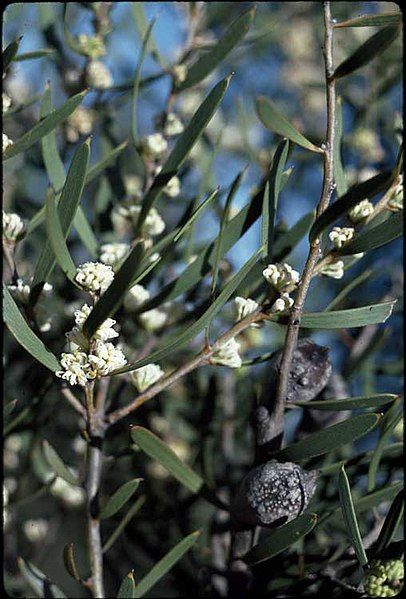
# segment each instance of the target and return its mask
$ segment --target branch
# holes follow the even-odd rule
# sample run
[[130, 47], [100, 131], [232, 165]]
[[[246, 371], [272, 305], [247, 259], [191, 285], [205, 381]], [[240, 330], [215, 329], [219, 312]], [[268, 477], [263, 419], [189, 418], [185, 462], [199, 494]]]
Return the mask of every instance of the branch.
[[[274, 438], [280, 446], [282, 439], [284, 410], [287, 391], [289, 374], [291, 367], [294, 351], [296, 347], [303, 308], [315, 266], [319, 258], [320, 252], [320, 240], [316, 239], [311, 244], [308, 256], [300, 282], [298, 286], [295, 302], [290, 315], [281, 362], [272, 417], [274, 432]], [[333, 27], [329, 2], [323, 2], [325, 33], [323, 51], [325, 66], [327, 113], [327, 122], [326, 141], [323, 147], [324, 151], [323, 183], [321, 197], [316, 212], [316, 219], [325, 211], [329, 204], [334, 187], [333, 154], [335, 127], [335, 82], [333, 78]]]

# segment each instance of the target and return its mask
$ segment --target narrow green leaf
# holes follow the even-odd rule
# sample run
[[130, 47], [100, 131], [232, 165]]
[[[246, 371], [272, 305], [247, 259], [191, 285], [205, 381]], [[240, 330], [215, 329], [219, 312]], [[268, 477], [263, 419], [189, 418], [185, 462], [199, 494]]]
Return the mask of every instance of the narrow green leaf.
[[229, 27], [219, 41], [206, 52], [202, 54], [188, 69], [186, 79], [175, 87], [176, 92], [182, 91], [199, 83], [205, 79], [224, 59], [239, 42], [241, 41], [248, 31], [252, 23], [255, 13], [255, 7], [237, 17]]
[[69, 543], [65, 545], [63, 552], [64, 565], [69, 574], [77, 581], [81, 580], [76, 564], [74, 553], [74, 543]]
[[[141, 39], [141, 41], [145, 39], [148, 28], [148, 22], [145, 13], [144, 7], [142, 2], [135, 2], [131, 4], [136, 28]], [[152, 36], [150, 36], [147, 47], [151, 55], [158, 64], [165, 70], [168, 68], [166, 62], [160, 54], [157, 47], [155, 42]]]
[[150, 571], [136, 586], [135, 593], [135, 597], [138, 598], [142, 597], [171, 569], [196, 542], [200, 535], [200, 531], [196, 531], [186, 537], [181, 541], [162, 558]]
[[312, 243], [320, 234], [320, 233], [349, 211], [353, 207], [358, 203], [366, 198], [370, 199], [379, 193], [388, 189], [394, 180], [394, 171], [385, 171], [365, 181], [350, 188], [347, 193], [339, 198], [325, 210], [315, 222], [310, 231], [309, 238]]
[[165, 344], [165, 338], [162, 347], [151, 354], [147, 357], [136, 362], [128, 364], [122, 368], [113, 372], [113, 374], [118, 374], [136, 369], [146, 364], [158, 361], [171, 354], [174, 350], [184, 346], [201, 332], [214, 317], [222, 308], [234, 292], [243, 279], [259, 259], [261, 249], [255, 253], [227, 284], [216, 299], [198, 320], [188, 327], [174, 339], [173, 335], [169, 336]]
[[311, 434], [304, 439], [288, 446], [277, 453], [275, 458], [281, 461], [299, 461], [303, 459], [325, 454], [346, 444], [351, 443], [371, 431], [378, 423], [380, 416], [376, 414], [362, 414], [348, 419], [337, 424]]
[[333, 156], [334, 180], [336, 184], [337, 193], [339, 197], [343, 196], [349, 190], [346, 181], [345, 174], [341, 158], [343, 128], [342, 101], [340, 97], [337, 97], [336, 106], [335, 135], [334, 139]]
[[137, 224], [137, 231], [141, 230], [143, 224], [152, 206], [159, 196], [163, 188], [168, 182], [178, 171], [186, 159], [189, 153], [201, 135], [212, 118], [226, 91], [232, 76], [228, 76], [219, 82], [212, 90], [200, 106], [188, 125], [183, 132], [178, 138], [173, 149], [164, 164], [161, 171], [155, 178], [151, 187], [144, 198], [140, 215]]
[[46, 57], [50, 57], [54, 55], [55, 55], [56, 51], [54, 49], [50, 48], [45, 48], [39, 50], [25, 53], [17, 55], [14, 59], [16, 62], [19, 61], [24, 61], [29, 60]]
[[319, 153], [323, 153], [323, 150], [312, 143], [297, 130], [275, 106], [269, 99], [261, 95], [257, 100], [257, 113], [264, 126], [273, 132], [292, 141], [294, 143], [306, 149]]
[[30, 562], [24, 560], [18, 556], [17, 561], [18, 567], [22, 576], [28, 584], [32, 591], [39, 597], [45, 597], [53, 599], [66, 599], [66, 595], [40, 570]]
[[363, 15], [344, 21], [338, 22], [333, 25], [334, 28], [352, 27], [380, 26], [384, 26], [395, 25], [400, 24], [402, 20], [402, 16], [401, 12], [397, 12], [392, 12]]
[[[185, 224], [176, 231], [174, 231], [173, 241], [177, 242], [180, 238], [196, 221], [202, 214], [205, 209], [209, 207], [212, 202], [217, 196], [220, 188], [218, 186], [213, 192], [209, 194], [207, 198], [199, 205], [197, 207], [192, 214]], [[167, 247], [160, 245], [161, 241], [153, 247], [153, 251], [161, 251], [162, 247]]]
[[[63, 234], [63, 238], [66, 239], [69, 233], [82, 193], [89, 159], [90, 149], [90, 142], [86, 141], [77, 149], [71, 163], [61, 195], [57, 210]], [[30, 296], [30, 303], [33, 305], [38, 297], [41, 290], [51, 273], [55, 264], [55, 258], [49, 243], [46, 243], [40, 256], [35, 268]]]
[[139, 478], [131, 480], [121, 486], [110, 498], [105, 506], [100, 513], [100, 518], [105, 519], [110, 517], [120, 510], [129, 500], [138, 488], [139, 484], [143, 479]]
[[352, 499], [350, 487], [347, 475], [343, 465], [339, 473], [339, 496], [344, 520], [348, 534], [358, 560], [363, 568], [368, 564], [368, 561], [363, 544], [358, 524]]
[[[344, 310], [314, 313], [304, 313], [301, 318], [300, 327], [305, 328], [330, 329], [341, 328], [353, 328], [385, 322], [391, 315], [396, 300], [390, 301], [363, 307]], [[287, 317], [274, 314], [268, 316], [268, 321], [274, 321], [283, 324], [287, 324]]]
[[330, 311], [335, 307], [340, 304], [343, 299], [355, 288], [369, 278], [373, 273], [372, 269], [367, 269], [357, 277], [350, 281], [338, 294], [328, 305], [325, 310]]
[[103, 546], [102, 551], [104, 553], [108, 551], [131, 520], [141, 508], [146, 500], [146, 496], [140, 496], [133, 505], [128, 511], [114, 530], [111, 535]]
[[73, 282], [76, 271], [76, 267], [71, 257], [68, 249], [66, 243], [57, 210], [54, 196], [52, 192], [48, 192], [46, 200], [46, 225], [47, 237], [57, 262], [69, 280]]
[[134, 442], [149, 456], [157, 461], [167, 470], [183, 485], [193, 493], [198, 493], [204, 482], [202, 478], [197, 474], [187, 465], [182, 462], [173, 450], [155, 435], [148, 430], [140, 426], [136, 426], [131, 429], [131, 436]]
[[35, 335], [23, 317], [5, 284], [3, 282], [3, 316], [6, 326], [21, 346], [25, 348], [35, 359], [53, 372], [60, 370], [60, 365], [55, 355], [47, 349], [43, 342]]
[[363, 347], [362, 351], [358, 352], [353, 356], [350, 354], [345, 363], [342, 372], [343, 375], [346, 379], [350, 377], [354, 374], [360, 372], [369, 358], [375, 354], [387, 342], [391, 335], [392, 331], [388, 326], [384, 328], [378, 328], [373, 335]]
[[[385, 430], [383, 431], [377, 444], [373, 455], [369, 465], [368, 474], [368, 485], [367, 489], [369, 493], [374, 490], [376, 482], [376, 476], [384, 448], [389, 441], [393, 434], [393, 431], [398, 423], [403, 419], [403, 411], [401, 411], [394, 416]], [[395, 402], [391, 408], [396, 411], [398, 402]]]
[[19, 48], [20, 43], [23, 37], [21, 36], [9, 44], [2, 53], [3, 72], [6, 72], [10, 64], [14, 60]]
[[362, 252], [366, 252], [380, 247], [403, 235], [403, 211], [399, 211], [389, 216], [385, 221], [378, 225], [365, 230], [361, 232], [351, 241], [338, 250], [338, 253], [342, 255], [350, 255]]
[[248, 552], [242, 559], [248, 564], [253, 565], [266, 561], [286, 550], [299, 540], [309, 533], [315, 527], [317, 520], [317, 515], [312, 513], [306, 513], [286, 524], [272, 531], [266, 539], [261, 541]]
[[66, 466], [56, 451], [48, 442], [49, 441], [43, 440], [43, 446], [44, 454], [47, 461], [57, 475], [62, 478], [69, 483], [73, 485], [78, 486], [79, 484], [76, 476], [72, 474], [71, 470]]
[[83, 324], [83, 332], [89, 338], [93, 335], [101, 323], [115, 313], [122, 303], [125, 295], [131, 284], [132, 279], [139, 266], [143, 252], [143, 244], [137, 243], [132, 249], [119, 269], [116, 273], [113, 281], [98, 301], [89, 316]]
[[117, 598], [125, 599], [126, 598], [132, 599], [136, 597], [135, 592], [135, 583], [133, 571], [130, 571], [124, 579], [121, 584], [117, 596]]
[[[65, 181], [66, 175], [64, 166], [59, 154], [55, 131], [52, 131], [41, 139], [41, 146], [42, 154], [48, 177], [52, 185], [55, 190], [62, 190]], [[96, 257], [98, 253], [98, 243], [92, 229], [89, 224], [81, 206], [79, 206], [74, 218], [74, 225], [82, 241], [92, 256]], [[50, 85], [47, 84], [41, 103], [40, 110], [40, 117], [44, 118], [52, 111], [51, 90]]]
[[140, 54], [137, 64], [134, 77], [134, 84], [132, 92], [132, 109], [131, 113], [132, 117], [131, 126], [131, 132], [133, 141], [135, 146], [138, 147], [139, 140], [137, 130], [137, 106], [141, 71], [147, 48], [147, 45], [151, 35], [153, 27], [157, 19], [153, 19], [149, 25], [146, 32], [144, 37]]
[[4, 404], [3, 409], [3, 418], [6, 419], [11, 415], [15, 408], [17, 403], [17, 399], [16, 399], [9, 401], [10, 402]]
[[399, 395], [383, 393], [369, 396], [363, 396], [340, 399], [306, 401], [298, 401], [293, 404], [305, 408], [316, 409], [326, 411], [331, 411], [350, 410], [366, 408], [377, 408], [392, 402], [398, 398]]
[[229, 215], [232, 202], [241, 184], [242, 179], [246, 171], [245, 167], [236, 177], [232, 183], [226, 199], [225, 206], [222, 214], [215, 256], [213, 268], [213, 272], [210, 295], [213, 299], [216, 292], [218, 275], [220, 266], [221, 258], [223, 251], [223, 238], [226, 225], [229, 219]]
[[404, 510], [404, 502], [405, 494], [403, 488], [395, 498], [388, 512], [376, 543], [373, 548], [374, 555], [378, 557], [385, 551], [392, 541], [393, 538], [402, 521]]
[[86, 90], [75, 95], [65, 102], [61, 108], [53, 111], [30, 130], [17, 140], [3, 153], [3, 160], [7, 160], [12, 157], [26, 150], [54, 129], [61, 123], [68, 118], [82, 101], [88, 90]]
[[399, 34], [401, 28], [397, 26], [387, 26], [376, 33], [365, 42], [348, 58], [339, 65], [335, 71], [333, 77], [336, 79], [346, 76], [370, 62], [374, 57], [380, 55], [389, 47]]

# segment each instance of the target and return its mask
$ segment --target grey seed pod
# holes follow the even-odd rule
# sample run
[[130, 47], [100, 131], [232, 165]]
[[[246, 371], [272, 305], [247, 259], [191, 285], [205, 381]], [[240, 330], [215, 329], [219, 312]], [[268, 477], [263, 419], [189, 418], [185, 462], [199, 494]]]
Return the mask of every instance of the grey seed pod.
[[242, 481], [233, 501], [231, 507], [233, 517], [240, 527], [250, 528], [258, 525], [266, 527], [278, 526], [296, 518], [304, 511], [314, 493], [318, 474], [316, 470], [306, 471], [296, 464], [288, 462], [280, 463], [275, 460], [271, 460], [251, 470]]
[[[315, 398], [318, 393], [326, 386], [331, 374], [331, 364], [328, 356], [329, 348], [321, 346], [306, 338], [298, 339], [297, 347], [294, 352], [289, 377], [287, 395], [287, 401], [309, 401]], [[271, 368], [267, 372], [268, 384], [265, 393], [268, 402], [274, 394], [280, 366], [283, 350], [278, 350], [274, 355], [269, 364]]]

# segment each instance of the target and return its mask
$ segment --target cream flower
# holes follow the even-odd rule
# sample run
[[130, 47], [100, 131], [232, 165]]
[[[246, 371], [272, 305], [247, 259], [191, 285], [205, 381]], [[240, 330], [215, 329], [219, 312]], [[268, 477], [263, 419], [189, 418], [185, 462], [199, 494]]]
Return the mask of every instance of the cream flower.
[[110, 71], [106, 65], [102, 62], [97, 60], [92, 60], [87, 64], [86, 70], [87, 82], [89, 86], [101, 89], [105, 89], [111, 87], [113, 83], [113, 79]]
[[112, 266], [113, 268], [116, 267], [128, 252], [130, 249], [130, 245], [126, 243], [109, 243], [101, 246], [100, 261], [105, 264]]
[[[55, 372], [56, 376], [68, 381], [70, 385], [76, 385], [85, 386], [88, 380], [90, 380], [89, 374], [90, 372], [90, 366], [87, 355], [84, 351], [76, 350], [72, 353], [62, 353], [60, 363], [64, 370]], [[95, 376], [91, 377], [95, 379]]]
[[277, 263], [275, 264], [271, 264], [263, 271], [263, 275], [269, 284], [270, 283], [276, 290], [280, 291], [293, 287], [298, 283], [300, 276], [298, 272], [292, 269], [290, 265], [286, 263]]
[[[18, 278], [15, 285], [8, 285], [8, 289], [13, 297], [22, 303], [27, 303], [28, 301], [31, 289], [30, 285], [22, 279]], [[41, 293], [48, 297], [53, 289], [52, 285], [46, 282], [43, 287]]]
[[2, 95], [2, 112], [5, 113], [8, 111], [11, 105], [11, 99], [7, 94], [3, 92]]
[[142, 148], [145, 153], [153, 158], [160, 158], [167, 150], [168, 144], [166, 140], [161, 133], [155, 133], [145, 137], [141, 140], [141, 144]]
[[243, 319], [250, 314], [254, 312], [259, 308], [259, 304], [250, 298], [236, 297], [234, 301], [237, 307], [237, 322]]
[[367, 199], [363, 200], [355, 206], [348, 212], [348, 216], [350, 220], [354, 223], [360, 222], [369, 216], [373, 212], [374, 208], [373, 204]]
[[168, 137], [174, 136], [178, 135], [184, 131], [184, 127], [179, 117], [173, 113], [169, 113], [166, 118], [164, 129], [164, 134]]
[[97, 376], [106, 376], [111, 372], [125, 365], [127, 361], [121, 349], [114, 347], [112, 343], [104, 343], [103, 341], [97, 340], [94, 347], [88, 357], [90, 363]]
[[25, 535], [30, 542], [35, 543], [40, 542], [45, 539], [48, 533], [49, 527], [48, 521], [43, 518], [36, 519], [32, 519], [26, 520], [23, 524], [22, 528]]
[[326, 265], [321, 269], [320, 273], [323, 275], [331, 277], [336, 279], [340, 279], [343, 277], [344, 273], [344, 262], [341, 260], [337, 260], [336, 262], [329, 264]]
[[87, 291], [99, 294], [104, 293], [114, 279], [114, 273], [111, 266], [103, 264], [99, 262], [86, 262], [78, 267], [75, 277], [76, 282]]
[[139, 197], [142, 192], [142, 178], [137, 175], [124, 175], [124, 184], [126, 191], [127, 195], [134, 197]]
[[164, 376], [164, 372], [158, 365], [154, 364], [148, 364], [144, 366], [131, 372], [131, 377], [132, 381], [140, 393], [142, 392], [160, 379]]
[[20, 216], [14, 213], [8, 213], [3, 210], [3, 236], [7, 241], [16, 242], [20, 240], [24, 236], [25, 230], [25, 225], [24, 221], [20, 217]]
[[84, 491], [81, 487], [75, 486], [69, 483], [60, 477], [57, 477], [51, 486], [50, 489], [51, 494], [59, 498], [67, 505], [71, 507], [77, 507], [83, 504], [86, 496]]
[[91, 58], [95, 59], [99, 58], [104, 55], [105, 55], [106, 51], [105, 45], [102, 37], [98, 35], [91, 36], [84, 34], [80, 34], [77, 39], [81, 51], [85, 54]]
[[4, 133], [3, 132], [2, 143], [2, 151], [4, 152], [9, 147], [12, 145], [13, 145], [13, 141]]
[[181, 83], [186, 80], [187, 72], [187, 68], [185, 65], [179, 64], [181, 65], [177, 65], [173, 66], [171, 71], [172, 73], [173, 78], [176, 83]]
[[142, 285], [136, 284], [131, 287], [128, 291], [125, 297], [124, 302], [124, 306], [126, 310], [130, 311], [134, 311], [142, 304], [150, 298], [150, 293]]
[[340, 249], [354, 237], [354, 228], [348, 227], [334, 227], [330, 233], [329, 232], [329, 237], [335, 248]]
[[294, 301], [287, 292], [281, 294], [281, 297], [276, 300], [273, 304], [270, 310], [271, 312], [272, 313], [283, 312], [287, 310], [293, 306], [294, 302]]
[[[74, 312], [76, 326], [69, 332], [65, 334], [71, 344], [71, 349], [77, 349], [80, 347], [86, 347], [88, 343], [87, 339], [84, 336], [82, 330], [84, 322], [86, 321], [93, 308], [86, 304]], [[112, 328], [117, 322], [109, 317], [102, 323], [93, 335], [91, 339], [97, 339], [103, 341], [113, 338], [118, 337], [119, 333]]]
[[[173, 176], [168, 182], [163, 189], [163, 193], [172, 198], [174, 198], [178, 196], [180, 192], [180, 180], [177, 176]], [[155, 175], [157, 175], [161, 172], [162, 168], [162, 166], [158, 166], [155, 171]]]
[[78, 140], [80, 135], [89, 135], [91, 134], [94, 122], [94, 114], [92, 110], [82, 106], [78, 106], [74, 112], [67, 118], [66, 137], [69, 142], [74, 143]]
[[158, 309], [153, 309], [140, 314], [138, 317], [144, 327], [147, 331], [152, 332], [161, 328], [166, 322], [169, 316], [164, 312]]
[[235, 339], [236, 338], [232, 338], [218, 346], [216, 350], [210, 360], [213, 364], [214, 363], [230, 367], [231, 368], [237, 368], [241, 367], [242, 362], [238, 352], [240, 345]]

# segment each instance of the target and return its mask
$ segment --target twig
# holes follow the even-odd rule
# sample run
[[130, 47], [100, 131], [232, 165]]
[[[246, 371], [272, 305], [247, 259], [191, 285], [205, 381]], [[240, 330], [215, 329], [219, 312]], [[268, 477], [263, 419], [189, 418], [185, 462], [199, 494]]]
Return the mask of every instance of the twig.
[[[280, 445], [282, 439], [283, 419], [289, 374], [298, 337], [301, 317], [304, 304], [312, 277], [314, 268], [318, 260], [320, 252], [320, 240], [316, 239], [311, 243], [309, 253], [297, 291], [295, 302], [289, 320], [281, 362], [272, 417], [273, 422], [274, 436]], [[335, 125], [335, 82], [333, 76], [333, 27], [329, 2], [323, 2], [325, 32], [323, 52], [325, 65], [327, 112], [327, 124], [326, 141], [324, 149], [324, 162], [323, 185], [320, 199], [316, 212], [316, 219], [325, 211], [329, 204], [334, 187], [333, 156]]]
[[62, 394], [76, 411], [83, 417], [86, 418], [86, 411], [84, 407], [80, 402], [75, 396], [70, 389], [66, 387], [62, 387], [61, 392]]

